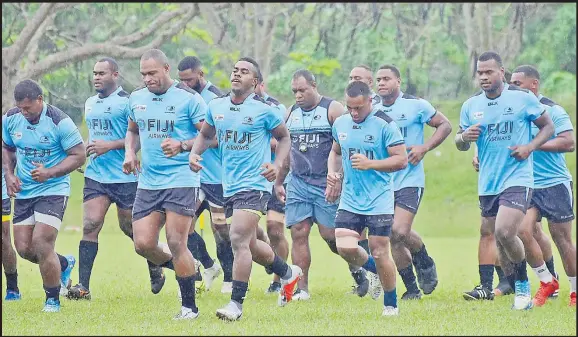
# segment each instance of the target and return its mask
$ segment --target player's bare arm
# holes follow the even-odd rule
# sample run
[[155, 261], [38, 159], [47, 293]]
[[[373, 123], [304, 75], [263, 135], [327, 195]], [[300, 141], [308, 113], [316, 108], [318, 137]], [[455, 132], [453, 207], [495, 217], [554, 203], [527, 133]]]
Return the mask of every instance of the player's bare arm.
[[419, 145], [409, 146], [408, 149], [410, 151], [408, 155], [408, 161], [413, 165], [417, 165], [424, 157], [426, 153], [434, 149], [438, 146], [448, 137], [452, 130], [452, 127], [450, 122], [442, 112], [438, 111], [435, 114], [427, 124], [432, 127], [436, 129], [433, 134], [423, 145]]
[[351, 158], [353, 168], [363, 170], [373, 169], [373, 170], [385, 172], [394, 172], [406, 168], [408, 164], [408, 158], [405, 144], [399, 144], [388, 147], [388, 151], [389, 157], [381, 160], [370, 160], [365, 155], [358, 153], [354, 154]]
[[554, 152], [561, 153], [574, 152], [575, 148], [574, 132], [572, 130], [568, 130], [558, 134], [555, 138], [551, 139], [546, 142], [541, 146], [540, 146], [538, 150], [548, 152]]
[[83, 141], [66, 151], [67, 155], [60, 163], [47, 169], [42, 163], [35, 163], [36, 168], [31, 171], [32, 179], [38, 182], [43, 182], [49, 179], [63, 176], [68, 174], [85, 164], [86, 158], [86, 150]]
[[520, 161], [525, 160], [529, 157], [531, 153], [543, 145], [547, 141], [551, 138], [555, 131], [553, 122], [550, 117], [546, 110], [544, 111], [540, 117], [532, 122], [540, 129], [538, 133], [531, 142], [525, 145], [516, 145], [509, 148], [512, 150], [511, 156], [515, 158]]

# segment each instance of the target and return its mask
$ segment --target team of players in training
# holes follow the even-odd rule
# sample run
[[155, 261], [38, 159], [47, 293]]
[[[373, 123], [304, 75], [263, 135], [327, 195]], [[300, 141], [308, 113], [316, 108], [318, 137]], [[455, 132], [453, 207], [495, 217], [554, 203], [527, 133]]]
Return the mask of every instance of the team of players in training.
[[[119, 66], [113, 58], [101, 58], [93, 68], [95, 95], [87, 99], [84, 113], [90, 136], [85, 143], [73, 121], [58, 108], [44, 102], [41, 88], [32, 80], [23, 80], [14, 89], [15, 106], [2, 117], [3, 212], [2, 259], [7, 281], [6, 301], [22, 299], [17, 283], [16, 254], [39, 265], [46, 297], [43, 311], [60, 312], [60, 294], [72, 299], [90, 299], [90, 277], [98, 249], [98, 236], [111, 203], [116, 204], [119, 227], [134, 243], [135, 251], [147, 260], [152, 293], [160, 292], [165, 282], [164, 267], [175, 271], [182, 306], [175, 319], [193, 319], [199, 315], [194, 295], [211, 288], [214, 281], [223, 273], [222, 293], [231, 293], [231, 301], [215, 313], [224, 320], [240, 320], [254, 260], [273, 276], [266, 293], [277, 294], [280, 307], [293, 300], [309, 300], [308, 275], [311, 258], [309, 235], [314, 223], [331, 251], [346, 260], [355, 284], [351, 293], [376, 299], [383, 295], [383, 316], [398, 315], [395, 269], [406, 287], [401, 300], [417, 300], [434, 291], [438, 283], [436, 266], [421, 237], [411, 228], [426, 186], [422, 158], [442, 143], [452, 132], [450, 121], [427, 101], [402, 92], [400, 71], [393, 65], [382, 65], [373, 76], [370, 67], [358, 66], [351, 70], [344, 104], [319, 94], [314, 75], [305, 69], [295, 72], [290, 84], [296, 101], [288, 109], [266, 93], [258, 64], [247, 56], [236, 62], [231, 73], [231, 91], [224, 95], [204, 77], [201, 63], [197, 57], [185, 57], [178, 65], [179, 81], [171, 79], [167, 56], [156, 48], [143, 53], [139, 68], [145, 85], [129, 94], [119, 86]], [[477, 75], [482, 90], [463, 103], [455, 143], [459, 151], [466, 151], [475, 143], [474, 167], [479, 173], [478, 186], [481, 217], [479, 256], [480, 285], [462, 295], [468, 300], [492, 300], [494, 296], [514, 294], [513, 309], [521, 310], [544, 305], [548, 298], [558, 296], [559, 276], [554, 270], [551, 243], [542, 230], [541, 220], [544, 216], [570, 282], [570, 307], [576, 304], [576, 251], [571, 235], [573, 218], [572, 181], [563, 154], [574, 150], [573, 127], [564, 109], [539, 93], [540, 74], [533, 66], [516, 67], [508, 80], [499, 54], [485, 51], [477, 60]], [[83, 194], [83, 237], [79, 244], [79, 283], [71, 287], [71, 273], [77, 259], [56, 253], [54, 247], [70, 193], [70, 173], [82, 167], [88, 157]], [[208, 209], [219, 263], [208, 254], [203, 238], [193, 229], [197, 216]], [[525, 264], [529, 263], [541, 282], [538, 291], [532, 298]], [[14, 200], [13, 228], [15, 251], [10, 238], [11, 196]], [[424, 123], [436, 129], [431, 137], [424, 141]], [[166, 226], [166, 244], [158, 241], [161, 227]], [[266, 232], [258, 226], [261, 215], [267, 215]], [[494, 268], [501, 280], [493, 290]], [[285, 233], [285, 227], [290, 228], [291, 251]], [[293, 265], [286, 263], [290, 252]]]

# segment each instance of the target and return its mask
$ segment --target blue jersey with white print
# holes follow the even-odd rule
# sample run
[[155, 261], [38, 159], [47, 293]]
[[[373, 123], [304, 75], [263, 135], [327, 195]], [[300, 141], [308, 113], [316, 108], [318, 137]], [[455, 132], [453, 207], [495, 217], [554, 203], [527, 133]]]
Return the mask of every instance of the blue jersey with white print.
[[[378, 108], [384, 111], [388, 116], [392, 118], [399, 127], [407, 147], [415, 145], [424, 145], [424, 125], [429, 122], [436, 113], [435, 109], [428, 101], [400, 92], [394, 103], [388, 107], [382, 103], [378, 105]], [[394, 179], [395, 191], [408, 187], [425, 187], [425, 177], [423, 160], [416, 165], [409, 163], [405, 169], [398, 171], [394, 173]]]
[[256, 190], [270, 193], [274, 183], [268, 181], [261, 175], [262, 171], [261, 165], [271, 161], [271, 151], [270, 147], [271, 131], [281, 124], [283, 120], [278, 113], [278, 109], [267, 104], [257, 95], [250, 94], [242, 103], [236, 104], [231, 101], [230, 93], [225, 96], [213, 99], [209, 104], [206, 123], [215, 127], [221, 155], [223, 168], [223, 189], [224, 197], [229, 197], [241, 191]]
[[[200, 181], [204, 184], [222, 184], [222, 169], [220, 153], [218, 148], [209, 148], [202, 155], [203, 160], [202, 164], [204, 169], [200, 171], [201, 176]], [[207, 104], [213, 99], [222, 95], [221, 91], [217, 88], [209, 81], [207, 81], [206, 85], [200, 93], [201, 96]]]
[[353, 121], [350, 114], [340, 116], [333, 125], [332, 134], [334, 141], [339, 144], [342, 154], [342, 163], [344, 174], [344, 183], [342, 190], [339, 208], [353, 213], [367, 215], [394, 214], [394, 178], [392, 173], [373, 170], [361, 170], [352, 168], [350, 157], [358, 152], [373, 160], [381, 160], [389, 158], [388, 147], [403, 144], [403, 138], [396, 123], [382, 111], [375, 111], [359, 124]]
[[170, 138], [180, 141], [188, 140], [197, 136], [198, 132], [194, 125], [204, 120], [207, 108], [206, 104], [200, 95], [182, 83], [174, 82], [164, 94], [158, 95], [150, 92], [146, 87], [133, 92], [130, 96], [129, 102], [131, 111], [130, 118], [138, 125], [141, 147], [142, 171], [138, 180], [138, 189], [161, 190], [173, 188], [200, 187], [200, 174], [192, 171], [188, 164], [189, 152], [182, 152], [168, 159], [162, 151], [161, 144], [164, 139]]
[[21, 191], [16, 194], [16, 199], [27, 199], [42, 196], [56, 195], [61, 196], [70, 196], [70, 178], [69, 174], [49, 179], [42, 183], [32, 180], [31, 171], [37, 167], [34, 163], [42, 164], [47, 168], [55, 167], [67, 157], [67, 151], [83, 142], [80, 132], [70, 117], [59, 109], [49, 104], [44, 103], [38, 123], [32, 124], [26, 119], [19, 108], [15, 107], [11, 109], [3, 116], [2, 125], [2, 139], [6, 146], [12, 150], [16, 151], [16, 176], [22, 181]]
[[[130, 112], [129, 101], [129, 94], [119, 86], [115, 91], [108, 96], [103, 98], [97, 95], [88, 98], [85, 104], [85, 119], [89, 134], [88, 144], [96, 140], [115, 141], [125, 138], [128, 126], [128, 120]], [[101, 183], [121, 183], [136, 182], [138, 178], [131, 174], [129, 175], [123, 173], [122, 168], [125, 155], [125, 148], [112, 150], [94, 159], [94, 155], [87, 157], [88, 163], [84, 176]]]
[[[279, 110], [280, 116], [283, 120], [285, 118], [286, 108], [284, 105], [274, 98], [270, 96], [266, 93], [264, 93], [264, 101], [270, 105], [278, 108]], [[288, 183], [290, 181], [291, 177], [291, 173], [289, 172], [287, 176], [285, 177], [284, 184]], [[272, 152], [271, 158], [271, 162], [273, 163], [276, 157], [275, 152]]]
[[[545, 188], [554, 186], [566, 182], [572, 181], [572, 177], [567, 167], [564, 155], [563, 153], [547, 152], [538, 150], [533, 153], [534, 177], [534, 184], [535, 188]], [[554, 123], [555, 131], [551, 139], [564, 132], [574, 130], [569, 116], [563, 108], [541, 94], [538, 98], [545, 107]], [[539, 131], [538, 126], [532, 125], [532, 137], [535, 137]]]
[[478, 192], [480, 196], [489, 195], [496, 195], [513, 186], [534, 187], [532, 155], [526, 160], [518, 161], [511, 155], [512, 151], [508, 148], [515, 145], [527, 145], [531, 140], [531, 125], [533, 121], [540, 117], [545, 110], [535, 95], [516, 86], [505, 84], [501, 95], [494, 99], [488, 99], [483, 91], [467, 100], [462, 106], [460, 118], [460, 129], [465, 130], [469, 127], [479, 123], [481, 127], [481, 134], [477, 140], [478, 154], [480, 164], [478, 179]]

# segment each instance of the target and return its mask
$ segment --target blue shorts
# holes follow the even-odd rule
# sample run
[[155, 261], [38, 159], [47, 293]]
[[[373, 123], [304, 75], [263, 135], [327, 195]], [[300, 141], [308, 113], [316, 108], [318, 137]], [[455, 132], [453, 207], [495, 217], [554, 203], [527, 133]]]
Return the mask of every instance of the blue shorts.
[[339, 203], [339, 199], [332, 203], [328, 203], [325, 199], [325, 189], [320, 187], [314, 186], [306, 183], [300, 178], [293, 176], [289, 183], [287, 184], [286, 195], [285, 215], [286, 219], [286, 227], [288, 228], [306, 219], [311, 218], [314, 223], [335, 229], [335, 218]]

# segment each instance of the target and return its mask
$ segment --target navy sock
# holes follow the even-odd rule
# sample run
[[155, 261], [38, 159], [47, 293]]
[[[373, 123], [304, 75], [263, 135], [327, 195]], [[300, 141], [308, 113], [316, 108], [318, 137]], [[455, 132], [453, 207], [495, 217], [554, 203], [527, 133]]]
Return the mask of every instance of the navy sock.
[[515, 280], [518, 281], [528, 281], [527, 271], [526, 266], [526, 259], [523, 259], [521, 262], [517, 263], [513, 263], [514, 269]]
[[61, 272], [65, 271], [68, 266], [68, 260], [63, 256], [57, 253], [57, 255], [59, 259], [61, 267]]
[[390, 306], [396, 308], [397, 308], [397, 299], [396, 288], [394, 288], [394, 289], [390, 291], [385, 291], [384, 289], [384, 306]]
[[6, 279], [7, 281], [7, 290], [11, 290], [14, 291], [19, 292], [19, 290], [17, 284], [17, 277], [18, 275], [16, 270], [13, 274], [10, 274], [5, 272]]
[[362, 267], [368, 271], [375, 273], [377, 273], [377, 271], [374, 259], [373, 258], [371, 255], [369, 255], [367, 260]]
[[368, 254], [369, 255], [370, 253], [368, 239], [364, 239], [366, 240], [362, 240], [358, 241], [358, 245], [362, 247]]
[[515, 282], [516, 278], [515, 277], [515, 273], [514, 273], [510, 275], [506, 275], [506, 277], [508, 280], [508, 282], [512, 289], [515, 289]]
[[[274, 260], [271, 265], [269, 265], [270, 270], [271, 270], [277, 275], [281, 277], [285, 277], [289, 270], [289, 265], [284, 261], [276, 254], [275, 255]], [[235, 282], [237, 281], [233, 281], [233, 283]]]
[[90, 283], [90, 279], [93, 266], [97, 254], [98, 248], [98, 242], [94, 242], [83, 240], [81, 240], [79, 244], [79, 283], [83, 285], [87, 289], [89, 289]]
[[492, 290], [493, 288], [493, 283], [494, 265], [490, 265], [486, 264], [487, 265], [479, 265], [479, 273], [481, 285], [486, 288]]
[[500, 282], [502, 282], [505, 278], [506, 277], [501, 267], [499, 266], [495, 266], [495, 270], [498, 276], [499, 283]]
[[399, 270], [398, 272], [401, 277], [404, 284], [406, 288], [409, 293], [419, 293], [420, 291], [417, 285], [416, 279], [415, 275], [413, 271], [413, 264], [408, 264], [410, 265], [406, 268]]
[[248, 282], [245, 282], [234, 280], [232, 282], [232, 289], [231, 300], [238, 302], [239, 304], [243, 304], [243, 302], [245, 298], [248, 287]]
[[232, 250], [231, 241], [221, 240], [216, 244], [217, 256], [222, 267], [224, 276], [223, 279], [224, 282], [232, 282], [232, 272], [234, 256]]
[[187, 242], [187, 246], [195, 258], [199, 260], [205, 269], [213, 266], [214, 262], [207, 250], [205, 242], [203, 238], [195, 231], [191, 234], [189, 234]]
[[433, 260], [428, 254], [425, 245], [425, 243], [417, 253], [411, 253], [412, 257], [412, 261], [415, 266], [420, 269], [425, 269], [430, 268], [433, 264]]
[[198, 312], [198, 308], [196, 307], [195, 300], [195, 283], [194, 276], [182, 277], [176, 276], [176, 279], [179, 285], [181, 291], [182, 301], [182, 306], [192, 309], [193, 312]]
[[51, 288], [44, 286], [43, 286], [45, 291], [46, 297], [46, 299], [53, 298], [59, 301], [59, 295], [61, 286], [59, 284], [57, 287], [53, 287]]
[[172, 257], [171, 259], [161, 264], [160, 266], [166, 268], [170, 269], [174, 271], [174, 266], [172, 261]]
[[547, 267], [550, 273], [555, 277], [556, 277], [556, 275], [554, 265], [554, 260], [552, 256], [548, 261], [545, 261]]

